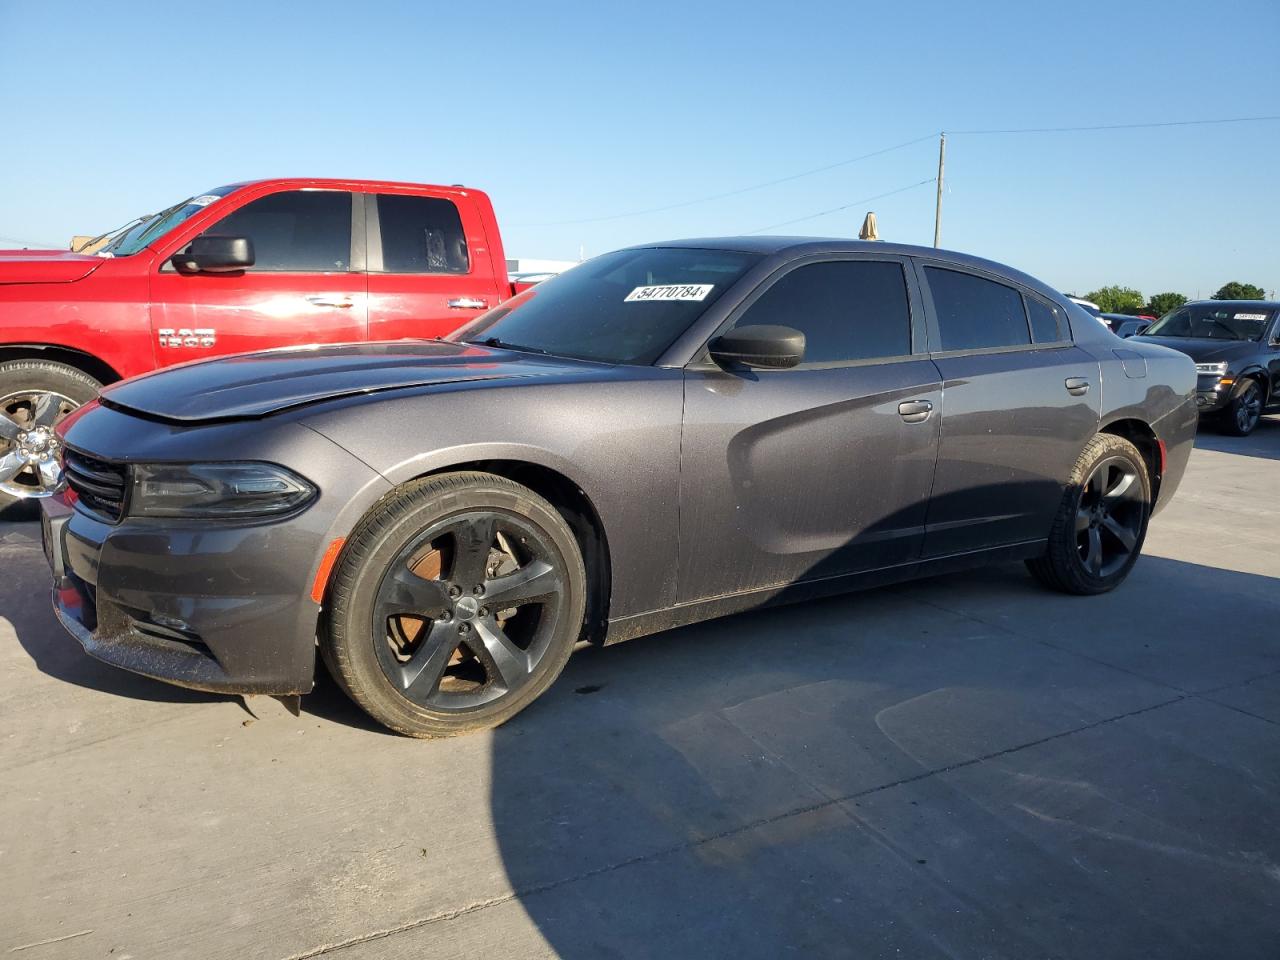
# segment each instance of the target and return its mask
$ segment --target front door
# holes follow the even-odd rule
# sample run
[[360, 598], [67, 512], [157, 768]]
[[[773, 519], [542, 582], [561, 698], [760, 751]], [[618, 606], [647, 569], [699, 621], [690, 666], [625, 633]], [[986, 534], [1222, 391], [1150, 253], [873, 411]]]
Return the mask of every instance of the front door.
[[929, 558], [1046, 538], [1072, 469], [1086, 443], [1098, 430], [1101, 386], [1099, 362], [1073, 344], [1063, 311], [1038, 296], [973, 272], [928, 263], [921, 268], [930, 309], [930, 341], [936, 348], [932, 356], [943, 378], [943, 427], [923, 554]]
[[164, 365], [206, 357], [291, 345], [360, 341], [366, 338], [366, 280], [361, 264], [353, 263], [352, 232], [352, 194], [342, 190], [296, 190], [272, 193], [247, 202], [204, 231], [206, 235], [245, 236], [252, 242], [256, 261], [252, 267], [236, 273], [178, 273], [166, 260], [151, 278], [151, 318], [158, 365]]
[[902, 260], [888, 257], [805, 261], [776, 275], [740, 309], [731, 325], [782, 324], [804, 331], [807, 345], [802, 363], [788, 370], [726, 370], [699, 360], [686, 369], [680, 512], [681, 542], [680, 601], [689, 601], [914, 562], [919, 556], [939, 434], [940, 381], [935, 367], [923, 354], [923, 331], [914, 283]]
[[370, 315], [369, 339], [432, 338], [447, 335], [500, 301], [497, 276], [506, 277], [505, 263], [492, 263], [480, 218], [473, 204], [458, 204], [448, 197], [414, 194], [383, 193], [366, 195]]

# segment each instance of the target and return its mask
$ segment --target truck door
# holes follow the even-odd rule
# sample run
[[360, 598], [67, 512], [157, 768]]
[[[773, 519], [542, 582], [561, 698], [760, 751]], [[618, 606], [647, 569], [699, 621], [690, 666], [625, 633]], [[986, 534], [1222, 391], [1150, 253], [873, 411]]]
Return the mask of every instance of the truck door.
[[205, 235], [244, 236], [251, 240], [256, 260], [252, 267], [236, 273], [179, 273], [166, 259], [151, 277], [151, 321], [158, 365], [287, 345], [358, 341], [366, 338], [367, 312], [366, 281], [362, 262], [363, 230], [353, 232], [353, 219], [361, 222], [363, 210], [346, 190], [290, 190], [263, 195], [236, 209], [204, 231]]
[[505, 293], [498, 288], [498, 275], [506, 276], [505, 263], [493, 264], [480, 215], [464, 196], [454, 198], [410, 193], [365, 194], [369, 285], [369, 339], [434, 338], [451, 332], [498, 303]]

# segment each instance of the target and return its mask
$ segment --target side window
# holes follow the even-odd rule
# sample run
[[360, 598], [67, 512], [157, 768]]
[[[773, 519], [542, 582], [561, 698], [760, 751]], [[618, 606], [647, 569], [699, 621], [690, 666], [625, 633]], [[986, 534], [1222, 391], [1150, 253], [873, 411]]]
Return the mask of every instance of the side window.
[[1070, 339], [1065, 333], [1063, 321], [1060, 311], [1033, 297], [1027, 296], [1025, 299], [1034, 341], [1038, 343], [1050, 343]]
[[252, 272], [341, 272], [349, 269], [351, 225], [351, 193], [338, 191], [288, 191], [268, 195], [253, 201], [230, 214], [205, 231], [206, 235], [245, 236], [252, 241], [255, 258]]
[[469, 254], [458, 209], [452, 201], [441, 198], [391, 194], [379, 194], [376, 198], [379, 219], [384, 273], [463, 274], [469, 272]]
[[735, 326], [754, 324], [776, 324], [789, 326], [804, 332], [806, 339], [804, 363], [838, 362], [908, 355], [911, 351], [911, 326], [906, 285], [902, 265], [889, 261], [834, 261], [809, 264], [792, 270], [767, 289], [736, 322]]
[[1031, 337], [1021, 294], [1011, 287], [973, 275], [948, 269], [925, 266], [925, 270], [937, 315], [943, 351], [1004, 347], [1031, 344]]

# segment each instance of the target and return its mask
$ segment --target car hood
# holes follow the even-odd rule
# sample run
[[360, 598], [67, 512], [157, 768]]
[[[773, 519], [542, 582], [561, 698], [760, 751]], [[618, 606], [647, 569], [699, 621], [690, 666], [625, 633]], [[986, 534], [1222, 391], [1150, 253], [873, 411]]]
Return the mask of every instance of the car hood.
[[600, 369], [602, 365], [576, 360], [535, 355], [473, 345], [432, 341], [398, 341], [305, 347], [292, 347], [190, 363], [133, 378], [102, 389], [103, 405], [168, 421], [188, 422], [255, 418], [328, 400], [394, 390], [481, 381], [500, 381], [570, 375]]
[[1225, 341], [1221, 339], [1136, 336], [1128, 339], [1132, 342], [1140, 342], [1156, 344], [1173, 349], [1188, 355], [1197, 362], [1202, 363], [1225, 361], [1229, 362], [1250, 355], [1258, 349], [1258, 343], [1251, 341]]
[[101, 257], [54, 250], [2, 250], [0, 254], [0, 283], [8, 284], [23, 283], [66, 283], [83, 279], [99, 267], [105, 261]]

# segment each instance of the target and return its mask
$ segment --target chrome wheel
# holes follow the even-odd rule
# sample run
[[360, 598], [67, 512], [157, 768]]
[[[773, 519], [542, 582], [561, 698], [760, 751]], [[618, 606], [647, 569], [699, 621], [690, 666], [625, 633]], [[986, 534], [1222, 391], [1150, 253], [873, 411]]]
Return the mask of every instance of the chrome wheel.
[[54, 431], [56, 425], [80, 404], [61, 394], [50, 391], [26, 390], [14, 392], [0, 398], [0, 492], [21, 499], [47, 497], [56, 491], [61, 482], [61, 472], [59, 464], [60, 442]]
[[1084, 569], [1093, 577], [1104, 578], [1114, 573], [1126, 564], [1137, 548], [1141, 537], [1146, 508], [1142, 483], [1133, 464], [1123, 457], [1110, 457], [1098, 463], [1081, 490], [1076, 512], [1075, 526], [1077, 550]]
[[522, 517], [503, 513], [476, 510], [438, 520], [402, 549], [382, 578], [373, 607], [372, 637], [382, 673], [400, 695], [418, 705], [440, 711], [469, 711], [516, 692], [527, 684], [551, 648], [567, 602], [565, 579], [556, 551], [539, 528]]

